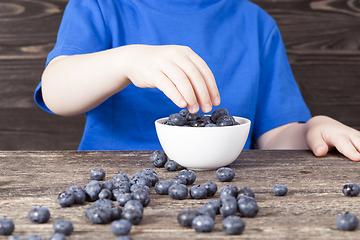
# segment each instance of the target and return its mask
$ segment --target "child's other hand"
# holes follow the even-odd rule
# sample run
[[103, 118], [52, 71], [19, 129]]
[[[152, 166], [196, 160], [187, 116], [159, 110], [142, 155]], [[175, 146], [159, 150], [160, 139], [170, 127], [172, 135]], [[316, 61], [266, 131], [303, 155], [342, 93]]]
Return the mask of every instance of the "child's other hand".
[[360, 132], [341, 123], [331, 118], [323, 116], [316, 116], [311, 119], [306, 123], [307, 133], [306, 138], [309, 148], [313, 151], [316, 156], [325, 156], [329, 150], [335, 148], [344, 155], [350, 159], [354, 161], [360, 161]]
[[135, 86], [143, 88], [158, 88], [178, 106], [181, 108], [188, 107], [189, 111], [195, 114], [199, 109], [199, 104], [203, 112], [211, 112], [212, 106], [216, 106], [220, 104], [220, 97], [214, 77], [211, 71], [203, 59], [199, 57], [196, 53], [189, 48], [184, 46], [170, 45], [160, 46], [138, 45], [127, 45], [125, 52], [127, 57], [125, 65], [126, 67], [125, 72], [126, 76]]

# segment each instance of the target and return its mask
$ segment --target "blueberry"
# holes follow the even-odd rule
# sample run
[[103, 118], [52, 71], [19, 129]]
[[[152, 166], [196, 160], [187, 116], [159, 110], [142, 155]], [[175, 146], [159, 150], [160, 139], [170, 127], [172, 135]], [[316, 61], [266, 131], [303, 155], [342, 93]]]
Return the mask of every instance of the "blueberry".
[[151, 168], [144, 168], [146, 169], [141, 169], [143, 170], [139, 171], [145, 175], [150, 175], [154, 174], [157, 175], [157, 174], [156, 170], [155, 170]]
[[255, 198], [255, 194], [252, 189], [248, 188], [249, 187], [245, 187], [240, 189], [239, 189], [237, 193], [237, 198], [239, 198], [239, 196], [244, 195], [245, 195]]
[[104, 207], [108, 206], [112, 206], [114, 205], [113, 201], [112, 201], [108, 199], [99, 199], [95, 201], [93, 205], [94, 206]]
[[56, 233], [52, 234], [49, 240], [66, 240], [66, 235], [61, 233]]
[[161, 195], [168, 195], [168, 190], [171, 185], [172, 185], [171, 181], [160, 181], [156, 183], [154, 188], [155, 188], [156, 193], [160, 194]]
[[142, 220], [143, 215], [141, 211], [133, 209], [124, 209], [124, 212], [123, 210], [121, 218], [124, 219], [125, 219], [132, 223], [130, 224], [136, 225], [140, 224]]
[[[102, 185], [103, 190], [105, 188], [110, 190], [111, 192], [115, 187], [112, 181], [108, 180], [106, 182], [105, 180], [102, 184]], [[131, 184], [129, 183], [128, 183], [129, 185]]]
[[41, 206], [34, 206], [28, 213], [28, 218], [29, 218], [31, 222], [36, 223], [46, 223], [50, 218], [50, 214], [49, 210], [45, 207]]
[[131, 194], [129, 193], [124, 193], [119, 195], [118, 195], [116, 200], [117, 202], [120, 206], [124, 206], [126, 203], [127, 202], [131, 200], [133, 200], [133, 198]]
[[225, 233], [229, 235], [238, 235], [242, 233], [245, 227], [245, 223], [244, 222], [240, 216], [233, 215], [227, 216], [222, 222], [222, 227]]
[[187, 121], [194, 121], [200, 119], [200, 117], [201, 117], [199, 113], [191, 113], [187, 114]]
[[[18, 237], [11, 235], [13, 236], [11, 236], [6, 240], [25, 240], [25, 239], [19, 236]], [[27, 240], [27, 239], [26, 238], [26, 240]]]
[[135, 210], [137, 210], [141, 212], [142, 214], [143, 210], [143, 206], [139, 201], [135, 200], [129, 200], [129, 201], [125, 203], [124, 208], [124, 210], [130, 209]]
[[110, 212], [110, 220], [112, 221], [120, 219], [122, 215], [122, 210], [119, 206], [111, 205], [113, 206], [109, 206], [103, 207]]
[[350, 231], [351, 231], [355, 230], [358, 226], [359, 222], [356, 216], [350, 212], [346, 212], [339, 215], [336, 220], [336, 225], [339, 230]]
[[144, 191], [148, 193], [149, 195], [150, 193], [150, 188], [148, 186], [144, 185], [132, 185], [130, 188], [130, 192]]
[[186, 178], [181, 176], [182, 177], [178, 176], [176, 176], [172, 178], [171, 183], [174, 184], [181, 184], [186, 185], [187, 183], [187, 182]]
[[74, 203], [81, 204], [85, 202], [86, 198], [86, 194], [82, 187], [75, 185], [71, 186], [68, 190], [72, 192], [75, 198], [75, 199]]
[[238, 207], [237, 203], [236, 198], [230, 195], [225, 195], [221, 200], [220, 214], [224, 217], [231, 216], [229, 215], [234, 215], [237, 211]]
[[117, 199], [119, 195], [126, 193], [130, 193], [130, 190], [121, 188], [115, 188], [115, 190], [114, 188], [112, 192], [113, 198], [113, 200], [116, 200]]
[[95, 206], [93, 205], [91, 206], [85, 210], [85, 214], [86, 216], [92, 223], [97, 224], [105, 224], [111, 222], [112, 216], [112, 214], [109, 208], [100, 206]]
[[134, 184], [141, 185], [145, 185], [149, 187], [153, 186], [152, 185], [149, 179], [143, 174], [139, 172], [131, 176], [130, 181], [130, 182], [133, 186]]
[[188, 113], [189, 115], [189, 110], [187, 109], [183, 109], [181, 110], [180, 110], [179, 114], [184, 117], [187, 117]]
[[151, 184], [151, 186], [153, 186], [158, 182], [158, 178], [157, 174], [155, 170], [150, 168], [147, 168], [142, 170], [139, 172], [146, 176], [149, 180]]
[[115, 189], [119, 189], [126, 192], [130, 192], [131, 190], [130, 191], [131, 186], [132, 186], [130, 182], [116, 182], [118, 183], [114, 184], [114, 189], [113, 187], [112, 191]]
[[214, 226], [214, 219], [207, 215], [198, 215], [200, 216], [195, 217], [192, 222], [192, 228], [199, 232], [210, 232], [213, 230]]
[[181, 170], [178, 174], [179, 177], [183, 177], [185, 178], [187, 183], [186, 184], [186, 185], [190, 185], [194, 183], [196, 179], [196, 175], [193, 171], [185, 169], [183, 170]]
[[165, 164], [167, 160], [167, 156], [163, 150], [156, 150], [151, 154], [150, 159], [151, 163], [156, 167], [160, 168], [164, 167]]
[[202, 215], [207, 215], [214, 219], [215, 219], [216, 215], [216, 213], [214, 209], [203, 206], [196, 208], [196, 212], [197, 211]]
[[64, 190], [66, 191], [63, 191], [58, 195], [58, 199], [57, 200], [58, 204], [62, 207], [69, 207], [74, 204], [75, 200], [75, 196], [72, 191]]
[[103, 180], [105, 178], [106, 174], [105, 170], [100, 168], [96, 168], [98, 169], [92, 169], [90, 172], [90, 178], [93, 180]]
[[113, 177], [112, 181], [115, 187], [119, 182], [128, 182], [130, 181], [128, 175], [123, 173], [119, 173], [117, 174]]
[[215, 110], [214, 110], [212, 114], [211, 115], [211, 119], [213, 123], [216, 123], [218, 118], [224, 115], [229, 115], [229, 112], [224, 108], [219, 108]]
[[92, 180], [94, 181], [90, 181], [86, 186], [85, 184], [84, 190], [86, 194], [87, 200], [92, 202], [97, 200], [98, 199], [98, 195], [100, 192], [102, 188], [102, 184], [97, 180]]
[[103, 188], [98, 195], [99, 199], [112, 199], [112, 193], [109, 189], [105, 188]]
[[231, 196], [235, 197], [237, 196], [238, 188], [234, 185], [225, 185], [227, 186], [223, 186], [220, 191], [220, 199], [223, 196], [227, 195], [231, 195]]
[[219, 168], [216, 172], [216, 177], [217, 177], [219, 181], [224, 182], [229, 182], [233, 180], [235, 176], [235, 175], [234, 171], [230, 168], [226, 167], [221, 167], [223, 168]]
[[182, 126], [186, 124], [187, 122], [187, 118], [183, 116], [179, 113], [174, 113], [169, 116], [169, 120], [176, 126]]
[[288, 188], [283, 184], [277, 184], [273, 187], [273, 191], [275, 195], [279, 196], [283, 196], [287, 194], [288, 190]]
[[166, 162], [165, 165], [165, 169], [169, 171], [177, 171], [178, 167], [178, 166], [177, 162], [173, 161], [174, 160], [170, 160]]
[[215, 199], [214, 199], [207, 201], [204, 205], [204, 207], [208, 208], [212, 208], [215, 212], [216, 214], [220, 213], [220, 209], [221, 205], [220, 201]]
[[174, 199], [181, 200], [186, 199], [188, 195], [188, 190], [186, 186], [182, 184], [174, 184], [169, 187], [168, 192], [169, 196]]
[[207, 189], [203, 186], [199, 185], [195, 185], [190, 188], [190, 196], [195, 199], [202, 199], [206, 198], [207, 194]]
[[117, 240], [133, 240], [130, 236], [126, 235], [122, 236], [120, 236], [114, 239]]
[[234, 118], [230, 115], [225, 115], [221, 116], [217, 119], [216, 124], [216, 125], [221, 127], [226, 126], [231, 126], [235, 124], [236, 122]]
[[111, 231], [116, 235], [127, 235], [130, 231], [132, 226], [131, 222], [125, 219], [118, 219], [120, 220], [116, 220], [111, 223]]
[[64, 235], [69, 235], [74, 231], [73, 226], [71, 222], [66, 220], [67, 219], [56, 219], [53, 224], [53, 228], [54, 232], [59, 233], [66, 234]]
[[207, 196], [214, 196], [217, 191], [218, 188], [216, 183], [212, 182], [208, 182], [203, 185], [206, 189], [207, 191]]
[[243, 217], [247, 217], [252, 218], [256, 216], [259, 210], [258, 206], [254, 198], [245, 195], [241, 195], [240, 199], [237, 202], [238, 207], [239, 211]]
[[143, 206], [144, 207], [148, 206], [150, 202], [150, 197], [148, 193], [144, 191], [139, 191], [131, 193], [134, 201], [135, 200], [136, 200], [140, 202]]
[[28, 240], [46, 240], [46, 238], [41, 235], [32, 235], [28, 238], [26, 239]]
[[181, 226], [186, 227], [191, 227], [192, 222], [195, 217], [201, 215], [201, 213], [199, 211], [192, 209], [181, 210], [177, 217], [178, 222]]
[[12, 220], [7, 218], [1, 218], [0, 221], [0, 235], [11, 235], [15, 228], [15, 226]]
[[200, 119], [194, 121], [192, 121], [187, 124], [191, 127], [205, 127], [208, 123]]
[[344, 195], [349, 197], [358, 196], [360, 191], [360, 190], [359, 186], [355, 183], [348, 183], [344, 185], [342, 190]]

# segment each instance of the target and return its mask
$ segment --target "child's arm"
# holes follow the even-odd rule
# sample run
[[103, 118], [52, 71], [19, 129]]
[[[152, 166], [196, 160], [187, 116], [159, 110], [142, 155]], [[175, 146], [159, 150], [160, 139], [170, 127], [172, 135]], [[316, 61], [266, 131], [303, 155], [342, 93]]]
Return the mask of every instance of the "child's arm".
[[213, 106], [220, 105], [220, 98], [213, 74], [204, 61], [188, 47], [178, 46], [159, 46], [137, 45], [129, 45], [96, 53], [70, 56], [60, 56], [54, 59], [49, 63], [42, 76], [42, 92], [44, 101], [49, 109], [60, 115], [73, 115], [83, 113], [97, 106], [114, 94], [122, 90], [131, 82], [138, 87], [145, 88], [157, 88], [164, 92], [176, 105], [182, 108], [187, 106], [191, 112], [197, 112], [200, 106], [204, 112], [210, 112]]
[[317, 116], [312, 118], [306, 123], [292, 123], [276, 128], [265, 133], [257, 139], [257, 144], [260, 149], [306, 149], [308, 148], [312, 150], [316, 156], [325, 156], [329, 150], [335, 148], [340, 152], [350, 159], [356, 161], [360, 161], [360, 132], [341, 123], [331, 118], [323, 116]]

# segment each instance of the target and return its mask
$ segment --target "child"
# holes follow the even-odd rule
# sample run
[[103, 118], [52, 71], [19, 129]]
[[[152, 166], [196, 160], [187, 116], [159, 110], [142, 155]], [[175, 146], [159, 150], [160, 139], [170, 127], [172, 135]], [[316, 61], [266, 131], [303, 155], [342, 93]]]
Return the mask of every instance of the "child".
[[276, 23], [270, 16], [253, 3], [243, 0], [121, 0], [114, 1], [98, 0], [70, 0], [65, 11], [54, 49], [50, 52], [42, 79], [35, 93], [35, 101], [47, 111], [61, 115], [72, 115], [85, 113], [87, 119], [79, 150], [152, 150], [161, 148], [155, 133], [154, 121], [187, 107], [193, 114], [201, 109], [204, 114], [210, 112], [214, 106], [219, 106], [221, 93], [221, 107], [227, 108], [231, 115], [249, 118], [252, 124], [245, 150], [256, 146], [261, 149], [311, 149], [316, 156], [323, 156], [334, 147], [350, 159], [360, 162], [360, 133], [330, 118], [323, 116], [311, 117], [293, 77], [282, 40]]

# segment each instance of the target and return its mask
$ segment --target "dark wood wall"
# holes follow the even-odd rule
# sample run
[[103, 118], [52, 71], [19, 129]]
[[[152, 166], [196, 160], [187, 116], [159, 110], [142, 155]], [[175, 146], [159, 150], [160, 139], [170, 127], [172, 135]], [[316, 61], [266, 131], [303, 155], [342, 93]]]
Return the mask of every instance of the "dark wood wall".
[[[294, 74], [304, 97], [313, 115], [325, 114], [332, 117], [348, 125], [360, 130], [360, 3], [356, 0], [252, 0], [275, 18], [281, 31]], [[76, 149], [80, 140], [84, 123], [84, 116], [62, 117], [49, 114], [38, 108], [33, 100], [33, 92], [40, 79], [47, 54], [53, 47], [63, 11], [68, 0], [0, 0], [0, 150], [33, 150]]]

